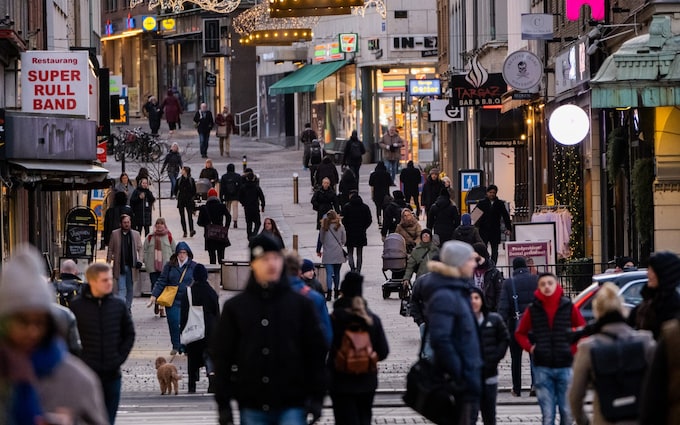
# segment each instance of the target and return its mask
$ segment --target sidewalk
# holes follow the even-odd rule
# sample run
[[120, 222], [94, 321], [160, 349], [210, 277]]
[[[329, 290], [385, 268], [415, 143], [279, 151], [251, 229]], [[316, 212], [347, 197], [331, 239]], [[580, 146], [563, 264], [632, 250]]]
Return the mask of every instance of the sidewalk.
[[[210, 139], [208, 153], [220, 175], [224, 174], [228, 163], [234, 163], [238, 172], [242, 170], [241, 159], [245, 154], [249, 165], [259, 177], [266, 199], [266, 208], [262, 218], [271, 217], [276, 221], [283, 235], [286, 246], [292, 248], [293, 235], [298, 235], [300, 256], [318, 261], [315, 253], [317, 234], [315, 226], [316, 214], [310, 205], [311, 191], [308, 172], [302, 169], [302, 151], [291, 150], [232, 135], [231, 158], [220, 157], [214, 132]], [[416, 358], [420, 344], [418, 328], [411, 319], [399, 315], [400, 303], [395, 292], [387, 301], [382, 299], [381, 286], [384, 281], [381, 258], [382, 244], [374, 213], [374, 222], [368, 232], [368, 245], [364, 250], [364, 295], [373, 311], [381, 317], [390, 346], [390, 356], [380, 364], [379, 381], [379, 392], [403, 391], [406, 373]], [[154, 316], [152, 309], [145, 308], [147, 298], [135, 298], [132, 309], [137, 335], [133, 350], [123, 368], [123, 394], [131, 392], [158, 392], [158, 386], [153, 362], [158, 355], [169, 358], [170, 344], [166, 320]], [[237, 229], [229, 229], [232, 246], [226, 249], [226, 260], [249, 260], [243, 210], [240, 210]], [[175, 201], [169, 199], [169, 181], [162, 184], [162, 199], [157, 201], [154, 219], [158, 216], [159, 204], [175, 239], [179, 241], [182, 233]], [[522, 399], [512, 398], [508, 393], [511, 385], [509, 353], [499, 366], [501, 392], [498, 403], [535, 402], [535, 398], [528, 398], [528, 389]], [[167, 141], [179, 143], [181, 152], [188, 146], [198, 151], [198, 138], [188, 113], [181, 118], [185, 125]], [[202, 229], [198, 228], [196, 237], [186, 239], [193, 251], [195, 261], [208, 264], [208, 256], [203, 247]], [[370, 199], [370, 188], [366, 182], [375, 164], [366, 164], [361, 167], [360, 194], [373, 212], [374, 206]], [[180, 383], [180, 391], [187, 392], [186, 357], [178, 355], [174, 361], [184, 378]], [[192, 177], [197, 178], [205, 162], [197, 152], [192, 158], [184, 162], [192, 168]], [[111, 178], [120, 176], [120, 165], [109, 155], [105, 168], [109, 169]], [[299, 176], [299, 204], [293, 204], [293, 176], [296, 172]], [[140, 165], [127, 162], [126, 169], [132, 179], [137, 173]], [[133, 119], [130, 126], [148, 129], [146, 121]], [[236, 293], [222, 290], [219, 294], [221, 303]], [[207, 388], [207, 380], [204, 376], [196, 388], [199, 393]], [[528, 359], [523, 372], [525, 386], [529, 384]], [[162, 136], [167, 133], [167, 126], [164, 122], [161, 129]], [[98, 251], [97, 258], [105, 258], [105, 251]], [[346, 264], [342, 268], [343, 275], [349, 270]]]

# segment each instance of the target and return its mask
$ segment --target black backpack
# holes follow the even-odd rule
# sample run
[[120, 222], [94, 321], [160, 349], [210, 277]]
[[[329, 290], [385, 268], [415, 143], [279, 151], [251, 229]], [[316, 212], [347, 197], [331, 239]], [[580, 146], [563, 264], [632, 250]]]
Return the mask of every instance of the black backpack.
[[237, 182], [235, 176], [229, 176], [229, 177], [225, 179], [224, 187], [225, 189], [225, 193], [230, 196], [236, 196], [238, 193], [238, 187]]
[[362, 143], [358, 141], [353, 141], [351, 142], [350, 151], [350, 157], [353, 159], [361, 159], [362, 155], [363, 155], [362, 151], [362, 147], [363, 147]]
[[594, 386], [600, 402], [600, 409], [603, 416], [608, 422], [615, 422], [634, 419], [638, 418], [640, 397], [647, 366], [644, 343], [638, 339], [628, 338], [619, 338], [616, 334], [601, 332], [613, 340], [613, 343], [596, 343], [591, 348], [591, 355], [594, 380]]
[[65, 281], [58, 280], [54, 282], [57, 303], [65, 307], [69, 307], [72, 299], [80, 293], [81, 285], [82, 282], [78, 281]]
[[310, 164], [313, 165], [319, 165], [322, 161], [322, 149], [319, 141], [318, 140], [314, 140], [311, 145], [310, 148]]
[[305, 129], [301, 137], [301, 141], [306, 144], [306, 143], [310, 143], [313, 142], [314, 137], [314, 133], [312, 129]]

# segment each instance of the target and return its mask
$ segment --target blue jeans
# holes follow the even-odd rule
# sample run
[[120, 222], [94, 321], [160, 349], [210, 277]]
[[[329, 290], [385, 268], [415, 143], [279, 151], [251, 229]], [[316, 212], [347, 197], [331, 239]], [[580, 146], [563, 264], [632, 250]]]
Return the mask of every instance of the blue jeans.
[[168, 325], [172, 348], [180, 352], [184, 351], [181, 349], [180, 336], [180, 306], [173, 306], [165, 308], [166, 312], [166, 317]]
[[340, 282], [340, 272], [342, 264], [325, 264], [326, 276], [327, 291], [330, 292], [333, 288], [333, 290], [338, 291]]
[[178, 178], [178, 174], [176, 173], [172, 173], [168, 172], [168, 176], [170, 181], [171, 187], [171, 197], [173, 197], [175, 196], [175, 192], [176, 184]]
[[562, 368], [551, 368], [534, 365], [534, 381], [537, 398], [543, 418], [543, 425], [554, 425], [556, 417], [556, 406], [559, 410], [560, 414], [560, 424], [564, 425], [572, 423], [572, 417], [569, 405], [567, 401], [566, 393], [572, 377], [572, 370], [570, 367]]
[[397, 160], [386, 160], [384, 161], [388, 172], [389, 172], [393, 183], [395, 179], [398, 172], [399, 161]]
[[302, 425], [306, 424], [306, 411], [302, 408], [288, 408], [286, 409], [282, 409], [267, 411], [268, 412], [252, 409], [241, 409], [240, 413], [241, 425]]
[[199, 133], [199, 143], [200, 153], [203, 157], [207, 156], [208, 144], [210, 134], [209, 132], [203, 133]]
[[116, 414], [120, 401], [122, 380], [120, 375], [114, 378], [99, 376], [102, 387], [104, 398], [104, 400], [110, 423], [113, 424], [115, 423]]
[[121, 271], [118, 280], [118, 295], [121, 299], [125, 300], [128, 310], [131, 310], [131, 308], [133, 297], [133, 285], [132, 270], [129, 266], [125, 266], [123, 271]]

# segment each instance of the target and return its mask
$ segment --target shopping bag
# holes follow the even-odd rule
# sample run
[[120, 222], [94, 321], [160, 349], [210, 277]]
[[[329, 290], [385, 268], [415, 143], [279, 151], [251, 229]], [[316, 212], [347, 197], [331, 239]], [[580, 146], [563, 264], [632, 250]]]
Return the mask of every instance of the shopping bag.
[[191, 287], [187, 287], [187, 294], [189, 306], [189, 310], [187, 322], [180, 336], [180, 342], [184, 345], [203, 339], [205, 336], [205, 326], [203, 306], [192, 306], [192, 296]]

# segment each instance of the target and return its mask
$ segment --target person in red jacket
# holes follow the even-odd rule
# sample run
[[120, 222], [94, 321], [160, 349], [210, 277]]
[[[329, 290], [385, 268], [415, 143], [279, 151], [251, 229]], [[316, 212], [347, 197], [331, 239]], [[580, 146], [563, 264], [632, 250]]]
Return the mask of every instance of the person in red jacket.
[[516, 340], [520, 346], [534, 356], [534, 383], [538, 401], [543, 417], [543, 424], [555, 424], [556, 408], [559, 408], [561, 423], [566, 424], [572, 423], [572, 417], [567, 398], [567, 391], [571, 380], [573, 356], [576, 350], [576, 345], [572, 344], [571, 329], [584, 326], [585, 322], [581, 314], [568, 297], [563, 296], [563, 290], [554, 274], [550, 273], [542, 273], [538, 279], [538, 288], [535, 293], [535, 299], [527, 308], [523, 314], [515, 334]]

